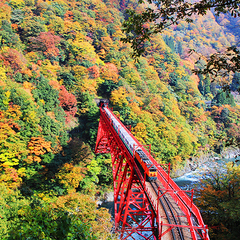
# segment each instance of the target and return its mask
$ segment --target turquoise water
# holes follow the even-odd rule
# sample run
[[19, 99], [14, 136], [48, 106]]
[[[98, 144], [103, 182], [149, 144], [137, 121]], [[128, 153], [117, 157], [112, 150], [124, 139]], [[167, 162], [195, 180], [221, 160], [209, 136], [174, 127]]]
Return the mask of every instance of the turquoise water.
[[194, 171], [192, 171], [183, 175], [183, 176], [173, 179], [178, 185], [181, 189], [186, 190], [190, 190], [196, 188], [200, 182], [200, 181], [203, 177], [205, 175], [210, 171], [212, 171], [215, 169], [217, 169], [219, 171], [224, 171], [224, 165], [227, 163], [231, 162], [231, 163], [239, 165], [240, 163], [240, 157], [236, 158], [234, 158], [215, 160], [208, 160], [210, 161], [204, 163]]

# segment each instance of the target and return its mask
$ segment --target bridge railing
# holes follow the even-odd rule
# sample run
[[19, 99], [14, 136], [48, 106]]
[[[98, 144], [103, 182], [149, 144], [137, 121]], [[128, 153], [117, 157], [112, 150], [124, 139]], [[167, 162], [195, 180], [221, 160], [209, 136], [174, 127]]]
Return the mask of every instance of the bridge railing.
[[165, 188], [166, 189], [170, 189], [174, 191], [169, 191], [169, 192], [172, 197], [182, 210], [185, 213], [190, 225], [190, 230], [194, 238], [194, 239], [198, 239], [197, 236], [199, 228], [196, 228], [193, 223], [191, 216], [194, 215], [197, 220], [198, 224], [199, 227], [203, 229], [202, 239], [204, 239], [208, 240], [209, 238], [208, 233], [208, 229], [207, 225], [204, 224], [200, 211], [187, 195], [184, 191], [182, 191], [178, 185], [173, 181], [160, 165], [156, 161], [146, 149], [144, 147], [144, 151], [156, 167], [157, 167], [158, 171], [158, 178]]

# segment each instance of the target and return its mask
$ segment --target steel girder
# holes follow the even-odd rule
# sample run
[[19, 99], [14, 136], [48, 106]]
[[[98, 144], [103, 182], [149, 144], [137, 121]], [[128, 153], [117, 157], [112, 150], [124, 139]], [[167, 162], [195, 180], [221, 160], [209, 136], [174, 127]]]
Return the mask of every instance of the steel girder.
[[[147, 151], [143, 149], [145, 153], [157, 168], [158, 170], [158, 178], [163, 186], [163, 190], [169, 193], [174, 201], [176, 202], [186, 218], [188, 223], [183, 225], [163, 223], [159, 210], [159, 201], [161, 194], [154, 195], [146, 181], [146, 174], [142, 175], [133, 157], [130, 153], [111, 123], [111, 121], [100, 107], [101, 116], [100, 117], [95, 153], [110, 153], [112, 158], [112, 166], [114, 189], [115, 224], [115, 229], [120, 232], [120, 239], [164, 239], [170, 239], [166, 235], [172, 229], [177, 227], [184, 228], [188, 228], [192, 234], [186, 238], [195, 240], [200, 239], [209, 240], [207, 227], [203, 222], [200, 212], [188, 197], [176, 184], [169, 176], [170, 165], [168, 167], [168, 175], [163, 169]], [[195, 216], [198, 222], [198, 226], [194, 225], [192, 218], [193, 214]], [[119, 121], [119, 127], [123, 127], [122, 123]], [[143, 147], [139, 142], [135, 139], [139, 146]]]
[[115, 225], [115, 230], [120, 233], [120, 237], [122, 240], [127, 239], [158, 239], [158, 227], [156, 221], [156, 215], [146, 194], [144, 188], [139, 179], [138, 175], [133, 166], [133, 158], [125, 148], [121, 140], [114, 130], [109, 126], [108, 122], [104, 120], [103, 116], [101, 114], [100, 118], [97, 138], [95, 152], [98, 153], [110, 153], [112, 160], [112, 167], [114, 190], [114, 203]]

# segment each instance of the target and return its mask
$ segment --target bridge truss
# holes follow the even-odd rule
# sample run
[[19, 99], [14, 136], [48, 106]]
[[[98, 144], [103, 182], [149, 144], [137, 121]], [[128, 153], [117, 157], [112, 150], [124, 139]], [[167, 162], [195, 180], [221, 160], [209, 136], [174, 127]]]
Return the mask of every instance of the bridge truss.
[[[99, 154], [104, 153], [110, 153], [112, 160], [112, 168], [114, 188], [114, 204], [115, 226], [115, 230], [119, 232], [121, 240], [128, 239], [165, 239], [169, 240], [168, 233], [175, 228], [179, 228], [188, 229], [190, 238], [188, 239], [209, 239], [207, 231], [207, 227], [203, 222], [199, 211], [189, 198], [174, 182], [163, 169], [153, 158], [147, 150], [131, 135], [152, 161], [158, 170], [158, 179], [161, 183], [164, 193], [161, 193], [159, 187], [157, 195], [153, 195], [152, 186], [146, 179], [146, 175], [141, 173], [136, 163], [110, 122], [104, 111], [100, 107], [100, 118], [96, 143], [95, 153]], [[170, 224], [163, 221], [160, 209], [160, 199], [166, 193], [170, 194], [173, 199], [179, 206], [184, 213], [188, 222], [184, 224]], [[126, 127], [118, 120], [120, 127]]]

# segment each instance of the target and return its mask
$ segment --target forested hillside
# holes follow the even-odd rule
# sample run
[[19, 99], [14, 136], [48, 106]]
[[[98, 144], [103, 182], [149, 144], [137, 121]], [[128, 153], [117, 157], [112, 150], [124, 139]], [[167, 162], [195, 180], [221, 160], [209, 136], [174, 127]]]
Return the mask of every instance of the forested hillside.
[[[94, 156], [93, 151], [98, 127], [99, 113], [94, 98], [108, 98], [115, 112], [125, 124], [132, 126], [132, 132], [142, 144], [151, 144], [153, 154], [159, 163], [171, 163], [174, 170], [184, 167], [187, 158], [199, 155], [201, 151], [220, 150], [224, 148], [226, 139], [239, 139], [240, 122], [240, 109], [231, 93], [223, 92], [220, 86], [206, 75], [195, 76], [191, 71], [194, 67], [194, 56], [188, 54], [188, 49], [193, 48], [205, 55], [234, 43], [235, 37], [215, 21], [215, 17], [209, 12], [206, 17], [195, 18], [193, 23], [182, 22], [177, 26], [165, 31], [164, 34], [155, 36], [147, 45], [145, 55], [137, 62], [131, 59], [131, 47], [120, 40], [124, 35], [120, 27], [126, 15], [124, 10], [129, 7], [141, 10], [135, 0], [15, 0], [1, 0], [0, 5], [0, 191], [4, 194], [0, 194], [0, 239], [26, 239], [28, 235], [41, 239], [54, 239], [60, 235], [64, 239], [110, 239], [112, 225], [107, 210], [97, 208], [95, 197], [111, 186], [111, 160], [109, 156]], [[235, 74], [231, 89], [235, 92], [239, 87], [239, 74]]]

